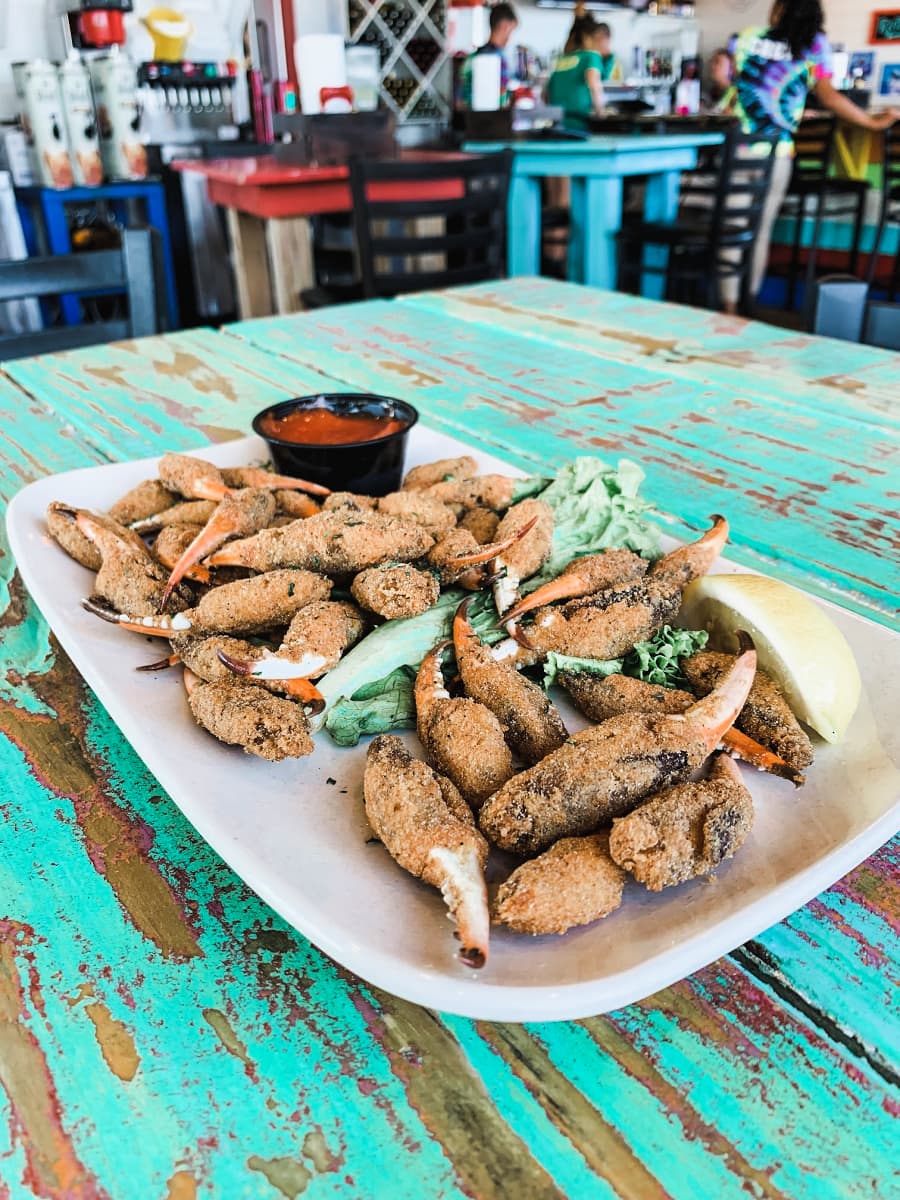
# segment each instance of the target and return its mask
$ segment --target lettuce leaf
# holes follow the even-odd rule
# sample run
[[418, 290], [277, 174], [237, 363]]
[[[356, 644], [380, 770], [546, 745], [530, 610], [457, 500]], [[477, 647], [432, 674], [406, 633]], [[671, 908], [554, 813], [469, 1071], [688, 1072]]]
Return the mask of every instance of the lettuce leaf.
[[[329, 717], [332, 708], [342, 703], [372, 703], [390, 680], [396, 692], [398, 684], [394, 677], [397, 671], [410, 667], [414, 675], [426, 654], [436, 643], [449, 638], [454, 614], [462, 599], [471, 594], [459, 589], [451, 589], [443, 594], [432, 608], [416, 617], [386, 622], [375, 629], [347, 653], [316, 685], [326, 702], [325, 711], [310, 721], [314, 729], [323, 725], [332, 732]], [[469, 614], [470, 620], [484, 642], [492, 644], [506, 637], [505, 630], [495, 628], [497, 614], [490, 593], [474, 595]], [[344, 720], [356, 710], [343, 708]]]
[[565, 672], [587, 674], [602, 677], [623, 672], [624, 659], [598, 660], [575, 657], [549, 652], [545, 661], [543, 683], [545, 690], [555, 685], [559, 674]]
[[358, 689], [349, 698], [341, 697], [329, 708], [325, 716], [324, 727], [339, 746], [356, 746], [361, 736], [388, 732], [400, 728], [415, 728], [414, 690], [416, 671], [407, 665], [393, 671], [385, 677]]
[[556, 576], [572, 559], [610, 547], [627, 548], [651, 560], [660, 556], [659, 530], [643, 516], [652, 506], [636, 494], [645, 475], [636, 464], [622, 458], [615, 469], [599, 458], [582, 456], [576, 459], [560, 470], [553, 482], [538, 497], [553, 509], [555, 523], [551, 555], [540, 574], [530, 581], [527, 590]]
[[649, 640], [637, 643], [624, 659], [599, 660], [570, 657], [551, 652], [547, 657], [544, 672], [544, 687], [548, 688], [556, 683], [558, 675], [563, 672], [580, 673], [603, 677], [620, 673], [656, 685], [675, 688], [684, 682], [681, 667], [682, 659], [690, 656], [706, 646], [709, 634], [705, 631], [691, 631], [673, 628], [666, 625]]
[[706, 631], [691, 631], [673, 628], [665, 624], [651, 640], [637, 643], [625, 660], [623, 673], [650, 683], [672, 688], [682, 683], [681, 660], [704, 648], [707, 644], [709, 635]]

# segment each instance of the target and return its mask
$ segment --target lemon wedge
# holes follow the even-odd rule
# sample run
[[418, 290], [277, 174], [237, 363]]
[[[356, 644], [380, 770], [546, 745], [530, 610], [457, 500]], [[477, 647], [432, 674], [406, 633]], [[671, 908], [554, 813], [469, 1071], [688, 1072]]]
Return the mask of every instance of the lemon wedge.
[[795, 715], [829, 742], [838, 743], [843, 737], [860, 701], [861, 683], [858, 667], [847, 641], [823, 610], [803, 593], [775, 579], [756, 575], [706, 575], [687, 586], [678, 622], [684, 627], [709, 631], [712, 644], [723, 650], [737, 651], [736, 630], [745, 629], [755, 641], [759, 666], [777, 681]]

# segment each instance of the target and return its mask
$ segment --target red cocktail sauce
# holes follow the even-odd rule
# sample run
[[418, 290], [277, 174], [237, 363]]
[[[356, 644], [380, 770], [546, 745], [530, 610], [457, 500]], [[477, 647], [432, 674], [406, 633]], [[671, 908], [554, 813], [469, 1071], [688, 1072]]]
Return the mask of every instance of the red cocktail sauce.
[[369, 413], [337, 413], [325, 407], [295, 409], [280, 417], [269, 413], [260, 420], [260, 427], [265, 436], [299, 444], [337, 445], [375, 440], [406, 429], [407, 422], [397, 417], [377, 415]]

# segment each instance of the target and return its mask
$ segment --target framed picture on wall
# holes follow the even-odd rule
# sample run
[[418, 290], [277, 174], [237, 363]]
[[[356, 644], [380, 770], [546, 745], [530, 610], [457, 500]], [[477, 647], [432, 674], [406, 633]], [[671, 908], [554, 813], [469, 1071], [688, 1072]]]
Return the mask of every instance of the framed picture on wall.
[[880, 95], [885, 96], [895, 97], [900, 101], [900, 62], [885, 64], [882, 68], [880, 86], [879, 91]]
[[895, 10], [883, 10], [874, 12], [872, 16], [872, 26], [869, 40], [870, 44], [892, 44], [900, 47], [900, 9]]
[[872, 79], [874, 72], [874, 52], [870, 51], [852, 53], [849, 60], [848, 74], [851, 79], [860, 79], [867, 83]]

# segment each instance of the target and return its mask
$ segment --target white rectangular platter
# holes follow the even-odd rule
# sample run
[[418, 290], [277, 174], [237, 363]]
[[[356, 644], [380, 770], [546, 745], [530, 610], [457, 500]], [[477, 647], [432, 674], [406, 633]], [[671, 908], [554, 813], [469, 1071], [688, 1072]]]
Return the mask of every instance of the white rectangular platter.
[[[900, 830], [900, 733], [897, 678], [900, 635], [834, 606], [824, 605], [856, 653], [863, 680], [863, 700], [842, 746], [816, 744], [817, 756], [804, 789], [742, 767], [756, 802], [756, 822], [747, 844], [711, 881], [699, 880], [653, 895], [632, 881], [620, 909], [606, 920], [559, 937], [533, 938], [496, 929], [488, 967], [475, 972], [459, 964], [441, 895], [403, 872], [371, 838], [364, 813], [361, 782], [367, 745], [341, 750], [319, 732], [313, 757], [271, 764], [220, 744], [193, 723], [177, 671], [138, 675], [133, 668], [160, 657], [160, 643], [118, 630], [84, 611], [79, 602], [91, 589], [92, 575], [66, 556], [44, 532], [44, 511], [51, 500], [102, 510], [134, 484], [155, 474], [155, 459], [68, 472], [33, 483], [13, 498], [7, 517], [9, 537], [22, 577], [60, 642], [136, 751], [195, 828], [258, 895], [327, 954], [372, 984], [422, 1005], [472, 1018], [520, 1021], [571, 1019], [606, 1012], [648, 995], [723, 955], [792, 912], [849, 871]], [[409, 465], [467, 452], [472, 448], [418, 426], [411, 439]], [[221, 466], [264, 461], [265, 444], [252, 437], [196, 451]], [[483, 470], [512, 472], [503, 462], [476, 453]], [[564, 717], [572, 730], [585, 723], [561, 703]], [[415, 753], [421, 753], [414, 735], [404, 734]], [[723, 560], [715, 570], [741, 571]]]

